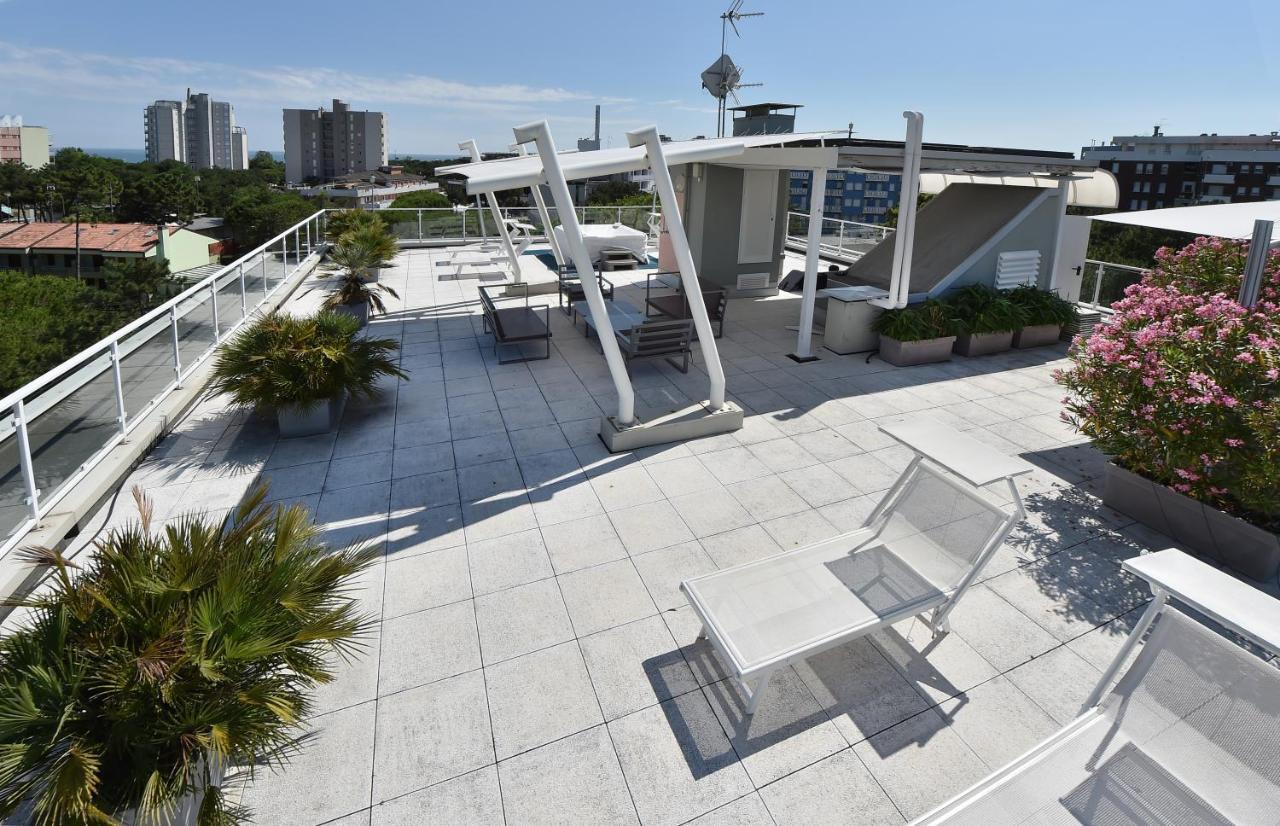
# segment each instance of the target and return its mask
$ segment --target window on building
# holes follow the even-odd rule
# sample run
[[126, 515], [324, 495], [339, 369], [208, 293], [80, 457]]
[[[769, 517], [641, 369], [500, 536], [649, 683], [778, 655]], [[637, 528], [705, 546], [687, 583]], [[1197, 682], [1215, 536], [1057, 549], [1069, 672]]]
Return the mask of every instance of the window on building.
[[1162, 200], [1158, 200], [1154, 203], [1155, 208], [1159, 209], [1164, 207], [1164, 201]]
[[1136, 193], [1141, 192], [1141, 182], [1135, 181], [1133, 184], [1132, 192]]
[[1120, 170], [1120, 163], [1117, 161], [1111, 163], [1111, 171], [1114, 173], [1118, 173]]
[[1162, 181], [1163, 182], [1159, 182], [1157, 189], [1157, 193], [1162, 195], [1166, 193], [1166, 183]]
[[1160, 167], [1160, 175], [1168, 175], [1169, 171], [1169, 164], [1163, 162]]
[[1259, 196], [1261, 193], [1260, 187], [1256, 186], [1251, 188], [1250, 193], [1253, 196]]
[[1129, 207], [1129, 211], [1135, 211], [1140, 209], [1140, 204], [1138, 199], [1131, 199]]
[[1211, 174], [1227, 174], [1227, 165], [1222, 163], [1212, 164], [1212, 170]]

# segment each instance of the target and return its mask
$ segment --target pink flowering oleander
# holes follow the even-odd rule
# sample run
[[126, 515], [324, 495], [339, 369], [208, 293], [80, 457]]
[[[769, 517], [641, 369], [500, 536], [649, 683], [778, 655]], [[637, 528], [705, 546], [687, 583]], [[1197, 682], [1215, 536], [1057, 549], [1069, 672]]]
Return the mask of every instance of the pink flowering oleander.
[[1076, 339], [1071, 370], [1059, 371], [1054, 377], [1069, 390], [1063, 417], [1122, 466], [1193, 497], [1274, 530], [1280, 530], [1280, 250], [1269, 254], [1258, 304], [1247, 309], [1237, 299], [1248, 243], [1201, 238], [1181, 250], [1159, 249], [1152, 268], [1113, 305], [1114, 314], [1087, 339]]

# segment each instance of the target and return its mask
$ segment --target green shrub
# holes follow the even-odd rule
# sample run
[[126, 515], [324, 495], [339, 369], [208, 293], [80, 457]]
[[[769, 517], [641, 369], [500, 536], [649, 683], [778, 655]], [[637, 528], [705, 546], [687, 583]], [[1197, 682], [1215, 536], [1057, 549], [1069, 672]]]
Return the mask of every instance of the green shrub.
[[918, 304], [885, 311], [878, 316], [873, 324], [873, 329], [882, 335], [904, 342], [911, 342], [957, 335], [958, 329], [952, 308], [942, 302], [930, 299]]
[[378, 393], [378, 379], [384, 376], [408, 377], [397, 365], [392, 353], [399, 347], [395, 340], [359, 337], [360, 322], [351, 316], [323, 312], [310, 318], [273, 313], [248, 326], [223, 348], [214, 369], [211, 385], [212, 392], [230, 394], [236, 404], [267, 409], [295, 406], [306, 407], [345, 395], [370, 397]]
[[952, 308], [961, 332], [969, 334], [981, 334], [1013, 332], [1027, 325], [1027, 316], [1023, 308], [1013, 303], [999, 291], [981, 284], [973, 284], [954, 291], [945, 300]]
[[1007, 293], [1008, 299], [1024, 311], [1026, 326], [1049, 325], [1066, 325], [1076, 318], [1075, 305], [1054, 293], [1028, 285], [1015, 288]]
[[33, 804], [35, 824], [108, 824], [135, 808], [139, 824], [163, 823], [186, 794], [204, 792], [197, 819], [201, 826], [244, 822], [250, 813], [225, 800], [217, 767], [280, 764], [299, 748], [302, 724], [311, 709], [310, 690], [334, 678], [332, 654], [347, 657], [357, 652], [372, 624], [348, 595], [353, 578], [376, 561], [379, 552], [357, 547], [334, 551], [324, 546], [304, 507], [266, 506], [262, 486], [223, 522], [196, 514], [152, 532], [149, 505], [139, 496], [141, 522], [111, 531], [83, 566], [48, 548], [28, 552], [26, 558], [51, 571], [41, 595], [19, 603], [32, 612], [29, 621], [0, 640], [0, 814], [8, 815], [25, 804]]
[[376, 211], [357, 209], [344, 209], [327, 212], [325, 219], [326, 235], [330, 242], [336, 243], [341, 237], [357, 230], [371, 228], [379, 228], [389, 232], [388, 222], [390, 219], [383, 216]]

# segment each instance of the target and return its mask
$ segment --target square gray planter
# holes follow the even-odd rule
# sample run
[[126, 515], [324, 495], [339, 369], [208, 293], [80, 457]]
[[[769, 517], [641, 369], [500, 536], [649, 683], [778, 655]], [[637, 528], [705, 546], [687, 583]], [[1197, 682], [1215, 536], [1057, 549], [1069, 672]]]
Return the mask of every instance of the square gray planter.
[[1062, 326], [1054, 324], [1025, 326], [1014, 333], [1013, 348], [1023, 349], [1057, 344], [1061, 336]]
[[342, 412], [344, 398], [336, 398], [307, 407], [291, 406], [278, 409], [276, 413], [280, 436], [284, 438], [293, 438], [327, 433], [335, 426]]
[[879, 339], [879, 356], [885, 361], [896, 366], [910, 366], [951, 360], [955, 337], [946, 337], [917, 341], [905, 342], [880, 334]]
[[1256, 580], [1273, 581], [1280, 572], [1280, 536], [1110, 463], [1107, 467], [1103, 496], [1104, 504], [1168, 536], [1185, 549], [1218, 560], [1233, 570]]
[[962, 334], [956, 338], [955, 347], [955, 352], [968, 357], [974, 357], [1006, 351], [1012, 348], [1014, 331], [990, 333], [970, 333]]
[[368, 325], [369, 313], [369, 306], [366, 302], [356, 304], [343, 304], [333, 308], [332, 311], [339, 314], [351, 316], [357, 318], [362, 327]]

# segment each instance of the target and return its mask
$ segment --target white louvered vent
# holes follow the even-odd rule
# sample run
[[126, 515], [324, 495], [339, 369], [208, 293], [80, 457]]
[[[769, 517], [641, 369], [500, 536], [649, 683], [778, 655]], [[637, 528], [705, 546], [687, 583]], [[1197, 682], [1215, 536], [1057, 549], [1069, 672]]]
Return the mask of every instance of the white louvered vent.
[[759, 272], [761, 273], [741, 274], [737, 277], [736, 287], [740, 290], [755, 290], [767, 288], [768, 287], [770, 272]]
[[995, 288], [1002, 290], [1024, 285], [1037, 283], [1040, 267], [1041, 255], [1039, 250], [1026, 250], [1002, 252], [998, 254]]

